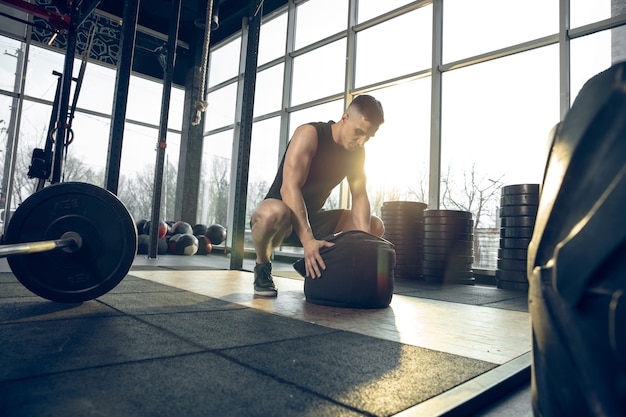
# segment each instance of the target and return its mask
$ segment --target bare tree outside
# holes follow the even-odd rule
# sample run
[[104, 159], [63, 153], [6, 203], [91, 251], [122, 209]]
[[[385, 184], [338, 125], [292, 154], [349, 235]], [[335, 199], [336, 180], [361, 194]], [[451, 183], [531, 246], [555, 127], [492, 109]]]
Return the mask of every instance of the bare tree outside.
[[[154, 164], [147, 165], [133, 177], [121, 175], [118, 191], [118, 197], [126, 206], [129, 211], [136, 221], [143, 219], [150, 219], [152, 215], [152, 199], [154, 188]], [[169, 215], [174, 213], [176, 182], [177, 171], [175, 166], [168, 161], [164, 173], [161, 208], [161, 218], [165, 221], [177, 221]]]
[[460, 176], [451, 175], [449, 166], [446, 174], [441, 176], [442, 192], [441, 204], [443, 209], [467, 211], [473, 213], [474, 227], [474, 237], [473, 241], [474, 253], [474, 265], [484, 266], [488, 268], [494, 267], [495, 261], [489, 253], [493, 251], [494, 239], [497, 243], [499, 235], [497, 228], [498, 220], [498, 212], [501, 190], [503, 183], [504, 174], [494, 179], [487, 175], [476, 170], [476, 165], [472, 164], [471, 170], [462, 172]]
[[[461, 176], [456, 176], [452, 175], [449, 167], [446, 174], [441, 176], [442, 190], [441, 204], [443, 209], [468, 211], [473, 213], [474, 225], [475, 228], [484, 227], [494, 227], [497, 223], [497, 211], [501, 189], [504, 184], [502, 181], [504, 174], [495, 179], [490, 178], [489, 175], [481, 173], [476, 170], [475, 164], [472, 164], [470, 171], [463, 171]], [[456, 181], [462, 178], [462, 181]]]
[[[226, 226], [227, 222], [228, 208], [228, 203], [230, 188], [229, 180], [230, 172], [230, 160], [219, 156], [213, 156], [211, 162], [203, 165], [203, 173], [201, 177], [207, 179], [200, 183], [200, 206], [201, 208], [198, 222], [206, 225], [219, 224]], [[206, 173], [207, 168], [210, 172]]]

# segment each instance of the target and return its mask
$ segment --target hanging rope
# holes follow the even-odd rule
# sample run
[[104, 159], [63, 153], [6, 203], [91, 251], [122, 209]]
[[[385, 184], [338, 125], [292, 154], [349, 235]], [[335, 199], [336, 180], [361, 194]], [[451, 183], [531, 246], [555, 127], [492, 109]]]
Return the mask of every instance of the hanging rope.
[[205, 24], [205, 33], [203, 49], [202, 62], [200, 72], [201, 77], [200, 88], [200, 93], [196, 105], [196, 110], [194, 118], [192, 120], [192, 125], [195, 126], [199, 124], [201, 120], [201, 116], [208, 106], [208, 104], [205, 100], [205, 93], [206, 75], [208, 67], [211, 26], [213, 4], [213, 0], [209, 0], [207, 6]]

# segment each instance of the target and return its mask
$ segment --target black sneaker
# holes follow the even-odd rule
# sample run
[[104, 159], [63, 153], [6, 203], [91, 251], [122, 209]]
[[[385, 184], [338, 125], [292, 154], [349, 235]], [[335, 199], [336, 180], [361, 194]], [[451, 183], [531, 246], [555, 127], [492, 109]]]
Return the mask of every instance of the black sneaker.
[[272, 266], [271, 263], [266, 263], [262, 264], [256, 264], [254, 268], [254, 294], [261, 296], [273, 297], [277, 296], [277, 290], [275, 285], [271, 274], [272, 270]]

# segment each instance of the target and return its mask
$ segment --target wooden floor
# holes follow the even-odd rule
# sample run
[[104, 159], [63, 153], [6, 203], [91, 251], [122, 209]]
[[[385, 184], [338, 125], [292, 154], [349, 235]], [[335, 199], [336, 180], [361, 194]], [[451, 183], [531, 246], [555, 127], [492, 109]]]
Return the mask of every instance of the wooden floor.
[[275, 314], [367, 335], [499, 364], [504, 364], [531, 352], [530, 313], [496, 308], [463, 304], [395, 294], [389, 308], [377, 310], [368, 310], [322, 307], [305, 302], [302, 279], [279, 276], [293, 274], [274, 270], [275, 281], [279, 291], [277, 298], [266, 298], [254, 296], [252, 287], [253, 273], [245, 271], [217, 270], [133, 270], [130, 274], [134, 276], [196, 293], [244, 305]]

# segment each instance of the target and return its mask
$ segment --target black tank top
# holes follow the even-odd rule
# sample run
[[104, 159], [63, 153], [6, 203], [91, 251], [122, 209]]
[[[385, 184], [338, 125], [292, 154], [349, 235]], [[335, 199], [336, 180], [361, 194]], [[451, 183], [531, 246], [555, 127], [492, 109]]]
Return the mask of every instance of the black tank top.
[[[348, 151], [333, 141], [331, 127], [334, 121], [325, 122], [309, 123], [316, 128], [318, 139], [317, 151], [311, 162], [308, 176], [301, 189], [307, 209], [310, 215], [321, 210], [333, 189], [347, 176], [352, 173], [358, 173], [362, 168], [365, 156], [364, 148], [359, 148], [354, 151]], [[284, 154], [277, 174], [265, 198], [274, 198], [282, 200], [280, 192], [283, 180], [283, 171], [285, 159]]]

